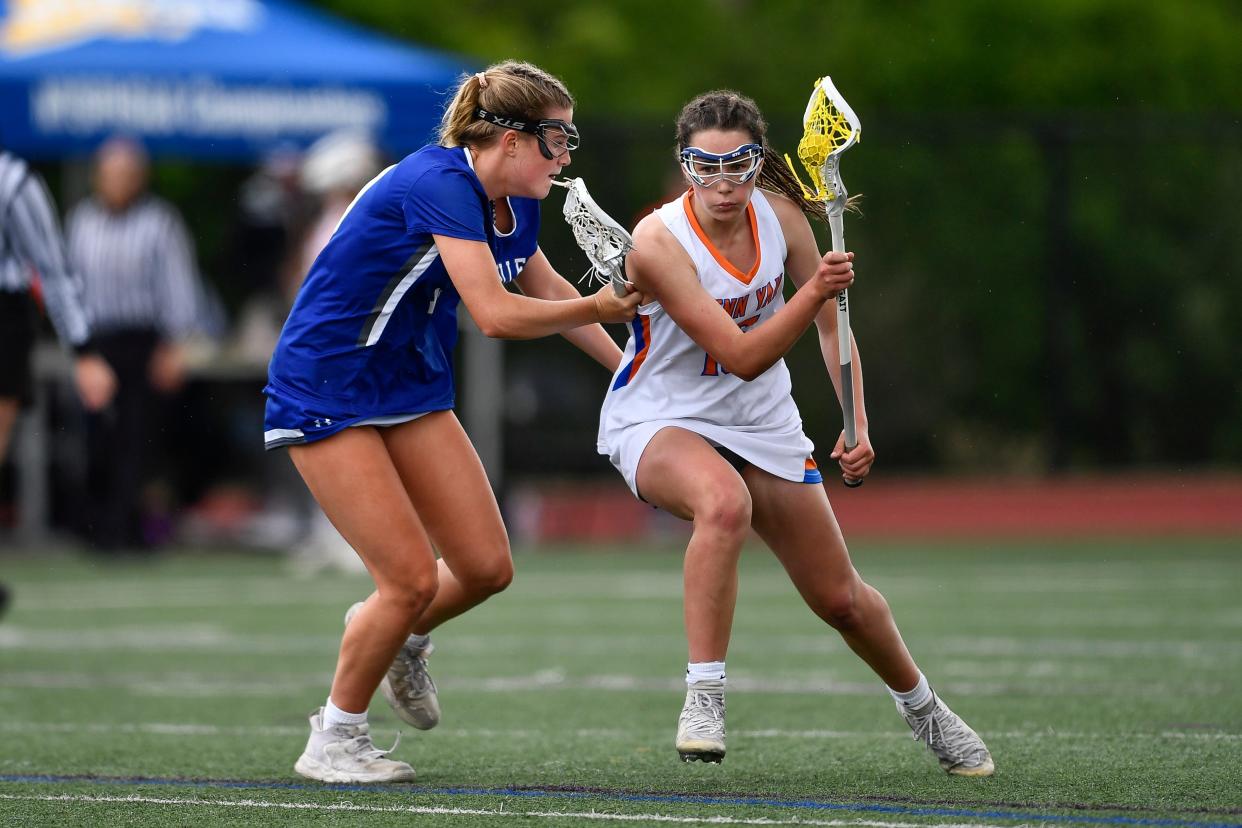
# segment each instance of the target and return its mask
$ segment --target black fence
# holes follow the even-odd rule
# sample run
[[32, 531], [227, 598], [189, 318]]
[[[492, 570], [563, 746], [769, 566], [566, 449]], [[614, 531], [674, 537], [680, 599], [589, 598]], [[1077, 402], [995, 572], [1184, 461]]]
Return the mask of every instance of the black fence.
[[[851, 293], [853, 326], [860, 345], [872, 438], [885, 471], [1026, 474], [1124, 469], [1205, 470], [1242, 467], [1242, 125], [1237, 116], [927, 116], [870, 114], [861, 143], [844, 157], [842, 171], [850, 192], [862, 195], [862, 216], [846, 216], [846, 245], [858, 253], [858, 280]], [[503, 479], [615, 474], [594, 448], [598, 413], [609, 377], [595, 363], [559, 338], [505, 344], [501, 385], [480, 390], [503, 400]], [[183, 503], [223, 481], [263, 491], [274, 463], [261, 452], [261, 365], [224, 381], [209, 372], [171, 407], [164, 464]], [[664, 199], [676, 182], [671, 123], [587, 122], [570, 174], [584, 176], [598, 202], [625, 224]], [[181, 206], [197, 239], [202, 268], [233, 315], [264, 282], [256, 262], [238, 261], [233, 237], [239, 187], [249, 170], [159, 163], [155, 189]], [[807, 432], [824, 455], [840, 433], [840, 414], [813, 333], [787, 356]], [[543, 248], [561, 272], [573, 279], [588, 267], [562, 220], [559, 191], [544, 206]], [[52, 500], [73, 472], [75, 418], [65, 395], [48, 432]], [[797, 138], [797, 116], [773, 119], [772, 144], [792, 152]], [[0, 473], [0, 527], [12, 521], [12, 459]], [[65, 167], [44, 168], [57, 192], [65, 192]], [[472, 399], [464, 392], [459, 402], [468, 423]]]
[[[862, 216], [846, 216], [846, 245], [858, 254], [858, 281], [851, 292], [852, 320], [864, 367], [871, 435], [885, 467], [911, 470], [1019, 473], [1120, 468], [1219, 468], [1242, 465], [1242, 124], [1237, 116], [1070, 116], [869, 116], [861, 143], [844, 157], [841, 170], [851, 193], [862, 193]], [[608, 467], [593, 451], [598, 406], [608, 381], [596, 365], [562, 342], [552, 340], [506, 345], [506, 469], [512, 474], [591, 473]], [[661, 198], [674, 171], [671, 124], [587, 124], [571, 173], [585, 177], [600, 204], [624, 220]], [[805, 336], [788, 358], [808, 434], [825, 453], [840, 431], [840, 414], [813, 335]], [[577, 275], [588, 266], [559, 218], [559, 198], [545, 205], [543, 248], [565, 275]], [[773, 128], [772, 143], [792, 153], [798, 134]]]

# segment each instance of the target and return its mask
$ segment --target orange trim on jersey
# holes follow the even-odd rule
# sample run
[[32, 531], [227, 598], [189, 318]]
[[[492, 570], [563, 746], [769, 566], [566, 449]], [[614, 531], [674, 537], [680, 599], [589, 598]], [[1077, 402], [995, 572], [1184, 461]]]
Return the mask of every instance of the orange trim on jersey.
[[613, 390], [625, 387], [635, 376], [648, 355], [651, 343], [650, 328], [650, 317], [646, 315], [640, 315], [631, 322], [632, 337], [635, 341], [636, 352], [634, 358], [618, 374], [612, 386]]
[[638, 372], [650, 351], [651, 340], [650, 329], [650, 317], [647, 315], [639, 315], [638, 318], [641, 324], [643, 341], [641, 349], [635, 355], [629, 374], [631, 381]]
[[748, 202], [746, 209], [756, 253], [754, 263], [749, 272], [744, 273], [726, 259], [711, 241], [703, 230], [693, 210], [692, 199], [693, 189], [685, 194], [683, 205], [692, 229], [719, 265], [731, 276], [741, 282], [748, 285], [752, 282], [760, 267], [762, 255], [757, 225], [757, 218], [753, 203]]
[[813, 457], [808, 457], [805, 463], [803, 483], [816, 484], [823, 484], [823, 477], [821, 473], [818, 469]]

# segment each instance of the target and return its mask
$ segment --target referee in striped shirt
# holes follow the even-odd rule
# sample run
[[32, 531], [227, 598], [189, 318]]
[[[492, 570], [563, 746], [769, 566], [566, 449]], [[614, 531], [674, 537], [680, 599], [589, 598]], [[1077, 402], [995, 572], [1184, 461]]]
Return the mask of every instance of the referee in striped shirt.
[[96, 346], [116, 371], [119, 383], [116, 399], [107, 416], [88, 418], [88, 491], [93, 509], [86, 528], [89, 540], [101, 551], [144, 548], [149, 545], [142, 530], [141, 498], [149, 461], [158, 455], [163, 398], [181, 388], [185, 374], [182, 343], [200, 327], [201, 291], [190, 235], [173, 205], [147, 192], [149, 164], [145, 151], [130, 139], [113, 138], [98, 149], [94, 171], [94, 195], [77, 205], [67, 218], [69, 260], [82, 279], [84, 301]]
[[[29, 400], [33, 386], [30, 354], [37, 335], [36, 304], [31, 292], [36, 275], [45, 305], [60, 341], [75, 351], [74, 378], [82, 402], [89, 411], [97, 411], [108, 405], [116, 388], [115, 374], [90, 343], [88, 321], [82, 304], [80, 284], [68, 268], [63, 239], [52, 199], [42, 179], [20, 158], [0, 149], [0, 465], [5, 459], [12, 432], [21, 405]], [[5, 602], [6, 593], [0, 585], [0, 612]]]

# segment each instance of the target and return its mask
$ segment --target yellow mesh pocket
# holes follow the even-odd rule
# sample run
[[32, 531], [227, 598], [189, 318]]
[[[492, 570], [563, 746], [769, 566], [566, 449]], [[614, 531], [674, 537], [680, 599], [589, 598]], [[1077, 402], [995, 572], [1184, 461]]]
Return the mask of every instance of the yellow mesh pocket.
[[[799, 181], [806, 199], [825, 202], [833, 200], [835, 196], [823, 177], [824, 166], [831, 153], [848, 143], [854, 130], [845, 114], [836, 107], [826, 94], [822, 86], [817, 81], [813, 98], [804, 122], [804, 131], [797, 148], [797, 155], [813, 183], [813, 189]], [[794, 165], [787, 154], [786, 159], [792, 171]]]

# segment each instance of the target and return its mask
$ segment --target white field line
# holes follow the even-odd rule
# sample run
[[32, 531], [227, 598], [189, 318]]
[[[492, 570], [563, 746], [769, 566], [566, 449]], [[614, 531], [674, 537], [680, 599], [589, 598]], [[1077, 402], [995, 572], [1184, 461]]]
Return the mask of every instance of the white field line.
[[[233, 695], [261, 697], [284, 696], [312, 688], [323, 689], [330, 684], [331, 674], [272, 675], [250, 681], [234, 679], [221, 680], [213, 673], [173, 672], [156, 675], [79, 673], [30, 671], [7, 671], [0, 674], [0, 688], [59, 689], [98, 689], [121, 690], [147, 695], [197, 697], [215, 697]], [[528, 675], [478, 678], [448, 678], [436, 682], [442, 689], [504, 693], [529, 690], [570, 689], [629, 691], [684, 692], [684, 680], [679, 677], [650, 678], [627, 675], [613, 675], [573, 678], [558, 670], [542, 670]], [[884, 693], [878, 682], [838, 682], [827, 679], [810, 681], [791, 679], [752, 680], [730, 678], [730, 687], [741, 692], [760, 691], [798, 694], [875, 695]], [[1002, 686], [983, 685], [974, 691], [993, 695], [1007, 692]], [[957, 694], [966, 694], [959, 686]]]
[[1231, 607], [1223, 607], [1215, 611], [1197, 612], [1191, 617], [1178, 608], [1147, 607], [1143, 608], [1131, 607], [1106, 608], [1057, 606], [1052, 608], [1024, 613], [1031, 627], [1042, 629], [1061, 627], [1076, 629], [1085, 627], [1095, 630], [1107, 629], [1128, 630], [1138, 628], [1166, 630], [1182, 627], [1197, 629], [1204, 627], [1242, 627], [1242, 611]]
[[[176, 625], [127, 625], [111, 627], [40, 629], [9, 624], [0, 627], [0, 650], [177, 652], [182, 651], [257, 654], [336, 651], [340, 641], [339, 634], [241, 633], [210, 622]], [[1008, 657], [1019, 663], [1029, 663], [1034, 657], [1088, 659], [1174, 658], [1196, 660], [1242, 659], [1242, 642], [1230, 641], [1089, 639], [958, 635], [928, 640], [920, 645], [920, 652], [975, 660]], [[487, 653], [528, 648], [534, 645], [560, 653], [611, 651], [648, 651], [658, 643], [680, 649], [684, 640], [680, 631], [657, 634], [622, 631], [610, 634], [532, 636], [516, 634], [444, 636], [442, 645], [463, 653]], [[740, 649], [762, 647], [765, 652], [816, 654], [846, 653], [846, 648], [836, 633], [826, 628], [822, 634], [768, 635], [739, 631], [733, 642]]]
[[[550, 819], [567, 818], [584, 820], [689, 824], [769, 826], [773, 825], [862, 826], [869, 828], [924, 828], [930, 824], [942, 828], [991, 828], [998, 825], [1019, 828], [1024, 824], [1009, 821], [988, 823], [904, 822], [852, 819], [819, 820], [796, 817], [784, 819], [762, 818], [736, 818], [723, 815], [703, 816], [680, 816], [665, 814], [643, 814], [609, 813], [596, 810], [584, 811], [542, 811], [515, 809], [454, 808], [435, 806], [369, 806], [350, 803], [275, 802], [249, 799], [219, 800], [138, 796], [105, 796], [81, 794], [43, 795], [18, 795], [0, 794], [0, 800], [54, 802], [144, 804], [186, 807], [222, 807], [330, 812], [418, 814], [425, 815], [460, 815], [528, 819], [532, 817]], [[1056, 824], [1041, 821], [1040, 825]]]
[[[231, 631], [218, 624], [195, 623], [179, 625], [129, 625], [109, 627], [43, 629], [7, 624], [0, 627], [0, 650], [57, 651], [137, 651], [147, 653], [184, 651], [246, 654], [319, 653], [335, 652], [339, 646], [341, 634], [247, 633]], [[551, 636], [483, 635], [453, 636], [450, 645], [454, 651], [465, 653], [490, 653], [513, 650], [537, 644], [543, 650], [597, 653], [602, 646], [612, 651], [647, 652], [658, 643], [677, 649], [683, 648], [684, 637], [679, 630], [661, 635], [633, 634], [574, 636]], [[817, 653], [846, 652], [845, 646], [835, 634], [819, 636], [804, 636], [789, 642], [774, 641], [771, 649], [794, 653]]]
[[[0, 689], [81, 690], [104, 690], [126, 692], [142, 696], [189, 698], [250, 697], [255, 698], [285, 697], [330, 686], [331, 673], [283, 674], [266, 676], [249, 681], [238, 678], [221, 679], [217, 673], [180, 671], [156, 674], [78, 672], [8, 671], [0, 674]], [[438, 681], [441, 690], [492, 693], [557, 690], [581, 690], [627, 692], [684, 692], [684, 682], [679, 678], [656, 678], [622, 675], [571, 677], [559, 670], [548, 669], [525, 675], [498, 677], [448, 677]], [[729, 678], [730, 688], [735, 692], [797, 695], [874, 696], [884, 692], [876, 681], [847, 682], [816, 676], [799, 678], [771, 677], [760, 679], [738, 676]], [[1223, 681], [1147, 682], [1126, 690], [1132, 695], [1157, 698], [1174, 696], [1215, 697], [1231, 694], [1233, 687]], [[938, 685], [949, 696], [1003, 696], [1022, 688], [1021, 680], [1002, 682], [947, 680]], [[1102, 694], [1108, 682], [1041, 682], [1040, 691], [1065, 696]]]
[[[362, 576], [342, 576], [331, 580], [243, 574], [236, 578], [209, 577], [153, 579], [110, 578], [66, 583], [33, 583], [21, 585], [20, 594], [25, 610], [64, 613], [114, 609], [191, 608], [336, 604], [346, 605], [372, 590], [369, 580]], [[523, 579], [519, 561], [519, 578], [507, 593], [510, 600], [554, 600], [572, 608], [587, 602], [678, 601], [681, 597], [680, 570], [632, 570], [608, 574], [602, 587], [599, 574], [584, 575], [540, 573]], [[1012, 594], [1098, 594], [1113, 593], [1130, 594], [1150, 588], [1151, 580], [1119, 578], [1116, 573], [1080, 574], [1061, 568], [1053, 573], [1009, 571], [1000, 574], [979, 576], [958, 584], [961, 593]], [[796, 602], [796, 592], [784, 576], [765, 572], [743, 572], [740, 588], [744, 599], [788, 597]], [[1160, 582], [1160, 590], [1207, 594], [1232, 589], [1231, 579], [1218, 576], [1191, 577], [1173, 576]], [[926, 578], [882, 574], [875, 580], [884, 591], [896, 594], [926, 594]], [[1159, 607], [1148, 613], [1117, 610], [1137, 624], [1152, 625], [1159, 622]], [[355, 583], [356, 595], [348, 595], [341, 588]]]
[[146, 653], [186, 651], [245, 654], [316, 653], [330, 652], [339, 648], [340, 635], [317, 635], [233, 633], [218, 625], [205, 623], [185, 625], [98, 627], [91, 629], [71, 629], [41, 630], [17, 626], [0, 626], [0, 650], [20, 650], [53, 652], [74, 651], [136, 651]]
[[1137, 657], [1178, 658], [1203, 658], [1242, 657], [1242, 641], [1224, 641], [1168, 640], [1163, 641], [1062, 638], [970, 636], [950, 636], [928, 642], [921, 649], [942, 654], [977, 657], [1012, 656], [1030, 657], [1043, 656], [1086, 658], [1112, 658], [1129, 659]]
[[[242, 576], [235, 578], [208, 577], [200, 578], [151, 579], [109, 579], [58, 584], [40, 583], [22, 585], [19, 591], [23, 601], [32, 610], [67, 612], [101, 609], [137, 609], [157, 607], [193, 607], [287, 605], [316, 604], [330, 602], [345, 606], [366, 596], [374, 588], [365, 576], [344, 576], [332, 579], [305, 580], [264, 576]], [[680, 600], [682, 578], [677, 570], [660, 572], [631, 571], [610, 575], [603, 589], [598, 578], [574, 580], [560, 577], [546, 583], [530, 578], [509, 591], [520, 600], [552, 598], [581, 603], [586, 595], [629, 601], [640, 599]], [[788, 581], [772, 581], [766, 585], [759, 581], [750, 592], [756, 595], [796, 595]], [[345, 593], [341, 587], [356, 583], [355, 594]]]
[[[59, 733], [104, 735], [147, 734], [182, 738], [195, 737], [305, 737], [306, 726], [225, 726], [206, 724], [151, 722], [124, 723], [108, 722], [0, 722], [0, 733]], [[1174, 739], [1192, 741], [1241, 742], [1242, 734], [1201, 731], [1167, 731], [1148, 733], [1094, 733], [1078, 731], [1040, 729], [1025, 731], [989, 732], [988, 737], [1016, 741], [1070, 740], [1083, 742]], [[436, 733], [442, 737], [474, 739], [482, 738], [535, 739], [545, 740], [552, 736], [571, 736], [575, 739], [643, 739], [664, 734], [664, 730], [625, 728], [580, 728], [572, 730], [468, 728], [437, 728]], [[895, 729], [890, 731], [856, 731], [817, 729], [790, 730], [782, 729], [731, 729], [730, 735], [743, 739], [788, 739], [814, 741], [893, 739], [910, 740], [910, 733]]]
[[[1133, 594], [1153, 590], [1153, 581], [1147, 577], [1139, 578], [1126, 578], [1109, 575], [1081, 576], [1054, 567], [1028, 576], [1017, 573], [1006, 572], [995, 576], [975, 576], [961, 584], [962, 588], [975, 592], [994, 594], [1002, 593], [1013, 594], [1025, 593], [1036, 594]], [[1217, 592], [1226, 589], [1222, 579], [1205, 576], [1201, 578], [1174, 578], [1158, 583], [1161, 590], [1185, 592]]]
[[[163, 660], [167, 654], [207, 654], [249, 656], [324, 655], [338, 650], [339, 636], [321, 635], [231, 633], [219, 627], [205, 624], [158, 628], [144, 627], [105, 628], [87, 631], [39, 630], [13, 626], [0, 626], [0, 652], [115, 652]], [[1113, 666], [1108, 659], [1082, 657], [1081, 653], [1059, 660], [1046, 653], [1039, 659], [1018, 654], [998, 655], [996, 641], [983, 642], [980, 654], [953, 653], [935, 667], [941, 682], [960, 680], [993, 684], [1033, 679], [1086, 682], [1110, 680]], [[607, 651], [614, 654], [648, 653], [660, 645], [672, 650], [683, 646], [681, 633], [664, 636], [643, 635], [609, 639], [605, 645], [598, 636], [539, 638], [539, 646], [564, 657]], [[733, 643], [740, 651], [759, 650], [771, 654], [812, 657], [846, 656], [842, 640], [824, 635], [815, 639], [781, 636], [770, 642], [760, 642], [752, 636], [736, 636]], [[454, 636], [447, 644], [455, 656], [470, 655], [485, 656], [500, 650], [516, 651], [522, 646], [517, 636], [509, 648], [494, 638]], [[1203, 667], [1230, 660], [1226, 653], [1182, 652], [1182, 660]], [[831, 671], [805, 669], [792, 678], [806, 685], [835, 683]], [[933, 644], [920, 648], [921, 652], [946, 656]], [[735, 672], [730, 680], [746, 681], [744, 675]]]

